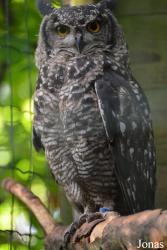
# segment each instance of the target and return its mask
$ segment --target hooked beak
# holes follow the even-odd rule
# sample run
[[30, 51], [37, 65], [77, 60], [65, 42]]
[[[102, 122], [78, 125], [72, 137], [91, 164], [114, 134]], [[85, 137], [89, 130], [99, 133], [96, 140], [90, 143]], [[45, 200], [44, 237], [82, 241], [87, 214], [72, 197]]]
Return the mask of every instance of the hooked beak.
[[78, 51], [79, 51], [80, 54], [84, 46], [83, 36], [82, 33], [78, 32], [79, 33], [76, 33], [75, 39], [75, 43]]

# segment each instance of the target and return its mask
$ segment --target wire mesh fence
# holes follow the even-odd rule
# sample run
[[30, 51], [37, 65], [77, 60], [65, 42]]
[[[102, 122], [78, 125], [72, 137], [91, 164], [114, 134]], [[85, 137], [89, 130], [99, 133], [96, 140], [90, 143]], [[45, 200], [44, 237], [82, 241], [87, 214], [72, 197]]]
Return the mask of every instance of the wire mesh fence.
[[[15, 1], [5, 0], [0, 3], [1, 11], [0, 15], [1, 23], [0, 50], [1, 50], [0, 67], [0, 117], [0, 177], [1, 181], [5, 176], [10, 176], [18, 180], [26, 185], [35, 193], [39, 195], [44, 204], [54, 212], [55, 217], [59, 218], [58, 202], [56, 196], [57, 188], [47, 168], [43, 154], [36, 154], [32, 146], [32, 119], [33, 115], [32, 106], [32, 95], [36, 79], [36, 73], [34, 65], [34, 52], [36, 44], [39, 25], [40, 21], [40, 17], [36, 9], [35, 1]], [[43, 233], [36, 220], [24, 206], [10, 194], [6, 193], [1, 188], [0, 203], [0, 249], [43, 249]], [[52, 189], [47, 189], [48, 185]]]
[[[7, 176], [10, 176], [27, 186], [37, 195], [49, 209], [55, 218], [60, 222], [60, 204], [62, 204], [62, 213], [67, 223], [70, 221], [71, 215], [66, 218], [67, 212], [63, 213], [63, 209], [67, 209], [65, 203], [64, 199], [59, 191], [49, 170], [43, 153], [36, 153], [32, 145], [32, 119], [33, 115], [32, 100], [32, 96], [35, 86], [37, 75], [34, 60], [34, 53], [37, 41], [39, 26], [41, 19], [35, 5], [35, 1], [25, 0], [2, 0], [0, 3], [0, 110], [0, 182]], [[167, 120], [166, 116], [167, 108], [167, 85], [166, 81], [167, 77], [166, 66], [167, 62], [166, 41], [167, 35], [166, 31], [167, 15], [165, 8], [167, 5], [164, 0], [158, 4], [154, 1], [149, 0], [149, 4], [145, 5], [144, 1], [130, 1], [120, 1], [120, 8], [118, 8], [119, 19], [124, 27], [130, 45], [133, 68], [138, 79], [142, 83], [150, 102], [153, 116], [156, 140], [159, 170], [158, 172], [159, 188], [157, 194], [158, 206], [165, 208], [167, 204], [165, 192], [166, 185], [167, 161], [166, 151], [167, 147], [167, 135], [166, 130]], [[21, 204], [17, 199], [0, 188], [0, 249], [4, 250], [9, 249], [17, 249], [21, 250], [28, 249], [43, 249], [43, 242], [44, 236], [41, 228], [36, 220], [24, 205]]]

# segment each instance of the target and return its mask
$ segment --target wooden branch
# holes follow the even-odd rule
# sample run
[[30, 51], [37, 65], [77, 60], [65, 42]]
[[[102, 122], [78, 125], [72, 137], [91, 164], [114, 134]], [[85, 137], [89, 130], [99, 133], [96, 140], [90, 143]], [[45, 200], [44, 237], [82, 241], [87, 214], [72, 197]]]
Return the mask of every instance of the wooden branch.
[[[17, 182], [11, 178], [7, 178], [5, 179], [4, 179], [1, 185], [5, 190], [13, 194], [27, 206], [35, 216], [40, 224], [46, 235], [50, 235], [53, 231], [56, 232], [60, 227], [60, 226], [56, 224], [54, 220], [45, 206], [37, 196], [33, 194], [30, 190], [21, 184]], [[61, 229], [62, 229], [60, 233], [66, 229], [62, 226], [61, 225]]]
[[[97, 224], [99, 221], [86, 222], [77, 231], [71, 240], [68, 249], [80, 250], [85, 249], [96, 250], [100, 249], [109, 250], [119, 250], [124, 249], [133, 250], [146, 248], [159, 249], [167, 249], [167, 212], [160, 209], [141, 212], [133, 215], [125, 216], [120, 216], [116, 213], [112, 212], [106, 213], [104, 221]], [[5, 189], [13, 194], [26, 204], [36, 217], [43, 229], [46, 235], [46, 241], [45, 250], [58, 250], [63, 242], [63, 235], [65, 227], [55, 223], [48, 211], [39, 199], [28, 189], [10, 178], [8, 178], [3, 181], [2, 185]]]

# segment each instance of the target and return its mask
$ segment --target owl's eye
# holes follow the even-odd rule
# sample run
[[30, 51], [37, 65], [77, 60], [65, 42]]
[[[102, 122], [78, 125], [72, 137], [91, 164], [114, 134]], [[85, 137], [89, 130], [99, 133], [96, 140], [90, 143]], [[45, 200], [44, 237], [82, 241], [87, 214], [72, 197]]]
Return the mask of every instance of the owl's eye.
[[68, 26], [64, 25], [60, 25], [56, 27], [56, 32], [59, 36], [64, 37], [70, 32], [70, 28]]
[[98, 21], [95, 21], [88, 23], [87, 28], [88, 31], [92, 33], [97, 33], [101, 30], [101, 26], [99, 22]]

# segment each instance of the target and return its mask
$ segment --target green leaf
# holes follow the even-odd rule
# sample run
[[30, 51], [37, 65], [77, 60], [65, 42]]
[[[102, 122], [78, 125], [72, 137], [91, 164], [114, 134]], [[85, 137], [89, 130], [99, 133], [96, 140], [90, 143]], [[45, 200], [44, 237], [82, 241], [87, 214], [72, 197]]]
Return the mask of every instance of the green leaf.
[[55, 8], [61, 8], [62, 4], [62, 0], [52, 0], [52, 6]]

